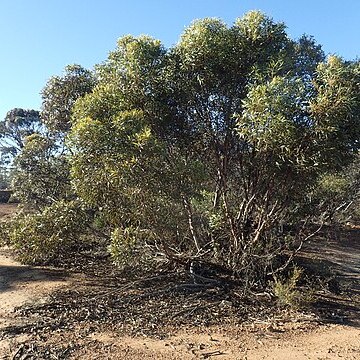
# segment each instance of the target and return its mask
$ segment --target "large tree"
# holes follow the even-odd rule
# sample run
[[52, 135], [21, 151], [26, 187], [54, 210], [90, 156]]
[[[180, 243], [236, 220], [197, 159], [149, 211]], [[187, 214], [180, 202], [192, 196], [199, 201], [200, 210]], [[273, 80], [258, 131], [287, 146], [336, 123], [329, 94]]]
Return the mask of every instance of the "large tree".
[[359, 133], [359, 63], [346, 63], [337, 57], [331, 57], [325, 62], [321, 49], [311, 38], [303, 37], [298, 41], [289, 40], [283, 23], [278, 23], [258, 12], [250, 12], [229, 27], [219, 20], [207, 19], [194, 22], [184, 33], [176, 46], [167, 50], [158, 41], [148, 37], [125, 37], [119, 40], [118, 47], [98, 69], [99, 82], [92, 93], [79, 101], [74, 112], [76, 120], [72, 133], [72, 144], [75, 154], [72, 160], [73, 181], [79, 195], [91, 206], [100, 210], [112, 233], [112, 249], [115, 259], [121, 262], [140, 254], [164, 255], [177, 262], [197, 261], [210, 266], [215, 264], [232, 271], [247, 282], [255, 282], [284, 267], [284, 254], [289, 254], [295, 242], [307, 237], [302, 226], [307, 216], [306, 195], [324, 170], [340, 168], [345, 159], [350, 159], [358, 145]]

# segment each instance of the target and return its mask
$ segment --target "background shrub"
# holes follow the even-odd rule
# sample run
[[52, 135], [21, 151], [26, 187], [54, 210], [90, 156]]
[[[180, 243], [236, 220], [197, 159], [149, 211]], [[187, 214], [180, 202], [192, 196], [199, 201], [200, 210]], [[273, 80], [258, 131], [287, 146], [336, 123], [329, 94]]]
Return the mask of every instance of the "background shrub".
[[9, 241], [17, 251], [20, 259], [26, 263], [44, 263], [69, 250], [73, 245], [78, 243], [86, 228], [87, 220], [87, 216], [77, 201], [66, 202], [64, 201], [59, 201], [46, 208], [41, 212], [26, 214], [21, 213], [17, 216], [9, 223], [7, 232]]

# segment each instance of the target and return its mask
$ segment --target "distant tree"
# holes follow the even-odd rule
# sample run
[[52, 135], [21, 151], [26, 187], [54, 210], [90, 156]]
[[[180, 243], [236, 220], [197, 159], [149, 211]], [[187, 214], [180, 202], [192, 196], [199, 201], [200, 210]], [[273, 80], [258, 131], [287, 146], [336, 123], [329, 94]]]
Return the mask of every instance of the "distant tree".
[[37, 209], [41, 209], [57, 201], [69, 199], [73, 197], [73, 192], [70, 185], [69, 166], [67, 158], [65, 154], [61, 152], [61, 149], [53, 138], [38, 134], [34, 134], [27, 137], [25, 145], [22, 150], [16, 157], [14, 161], [14, 168], [12, 176], [12, 183], [15, 193], [15, 197], [19, 199], [23, 203], [27, 204]]
[[320, 177], [314, 189], [310, 194], [311, 201], [316, 205], [314, 209], [314, 216], [322, 217], [325, 221], [332, 222], [338, 222], [342, 223], [352, 221], [356, 223], [360, 218], [360, 154], [357, 155], [354, 160], [349, 165], [338, 171], [325, 173]]
[[0, 189], [5, 189], [9, 188], [10, 184], [10, 171], [7, 167], [3, 166], [0, 166]]
[[4, 164], [11, 162], [14, 157], [21, 151], [24, 146], [26, 137], [35, 133], [41, 133], [43, 129], [43, 126], [41, 121], [39, 112], [35, 110], [25, 110], [20, 108], [16, 108], [8, 112], [4, 120], [0, 122], [0, 143], [1, 163]]

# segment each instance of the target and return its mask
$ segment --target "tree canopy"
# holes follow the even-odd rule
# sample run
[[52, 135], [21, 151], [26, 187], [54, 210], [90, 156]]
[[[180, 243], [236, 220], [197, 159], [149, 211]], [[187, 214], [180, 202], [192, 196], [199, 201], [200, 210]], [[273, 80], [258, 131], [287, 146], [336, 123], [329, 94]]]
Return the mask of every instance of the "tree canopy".
[[43, 121], [50, 130], [55, 133], [65, 133], [71, 128], [71, 118], [73, 106], [77, 99], [92, 91], [96, 81], [92, 72], [76, 64], [65, 66], [64, 74], [61, 76], [54, 76], [49, 79], [42, 91], [42, 106], [41, 117]]
[[324, 53], [312, 38], [303, 37], [297, 41], [289, 39], [284, 26], [259, 12], [250, 12], [229, 27], [217, 19], [197, 20], [185, 30], [179, 41], [173, 48], [165, 49], [158, 40], [143, 36], [136, 38], [129, 36], [120, 39], [117, 47], [97, 69], [99, 81], [93, 92], [80, 99], [75, 106], [75, 124], [71, 133], [73, 183], [78, 195], [90, 206], [100, 209], [113, 233], [112, 249], [119, 259], [128, 246], [137, 253], [160, 253], [175, 261], [198, 261], [218, 264], [248, 278], [257, 279], [281, 266], [279, 256], [284, 251], [289, 251], [294, 240], [293, 231], [284, 232], [282, 224], [297, 228], [295, 237], [306, 237], [299, 226], [306, 216], [305, 209], [306, 195], [324, 169], [339, 168], [354, 155], [359, 140], [359, 64], [346, 62], [332, 55], [324, 62]]

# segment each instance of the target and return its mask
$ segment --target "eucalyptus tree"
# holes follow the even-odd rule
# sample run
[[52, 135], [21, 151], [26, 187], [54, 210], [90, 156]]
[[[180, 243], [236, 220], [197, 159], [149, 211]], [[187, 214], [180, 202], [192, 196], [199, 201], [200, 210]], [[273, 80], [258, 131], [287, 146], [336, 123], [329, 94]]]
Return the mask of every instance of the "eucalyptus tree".
[[12, 185], [16, 197], [24, 204], [26, 204], [35, 209], [39, 210], [60, 200], [70, 199], [74, 197], [70, 184], [69, 169], [69, 164], [66, 156], [61, 152], [61, 148], [56, 143], [53, 138], [38, 134], [34, 134], [27, 137], [26, 143], [22, 150], [16, 157], [13, 164]]
[[229, 27], [218, 19], [197, 20], [186, 29], [175, 47], [166, 50], [158, 40], [147, 37], [123, 37], [105, 62], [97, 67], [98, 83], [94, 90], [76, 103], [74, 114], [75, 121], [71, 134], [73, 183], [79, 196], [90, 206], [99, 209], [112, 233], [111, 249], [118, 264], [147, 257], [157, 258], [161, 255], [176, 262], [198, 262], [206, 266], [220, 266], [241, 277], [249, 285], [283, 268], [287, 263], [281, 255], [288, 254], [298, 242], [309, 236], [303, 226], [308, 214], [306, 195], [322, 172], [341, 167], [344, 161], [351, 158], [359, 144], [359, 65], [333, 56], [326, 60], [320, 46], [307, 36], [295, 41], [287, 37], [284, 23], [277, 23], [260, 12], [250, 12]]
[[21, 151], [24, 146], [26, 137], [35, 133], [41, 133], [43, 129], [43, 126], [41, 121], [39, 112], [35, 110], [27, 110], [19, 108], [15, 108], [8, 112], [4, 120], [0, 122], [0, 140], [1, 164], [7, 164], [11, 163], [14, 157]]

